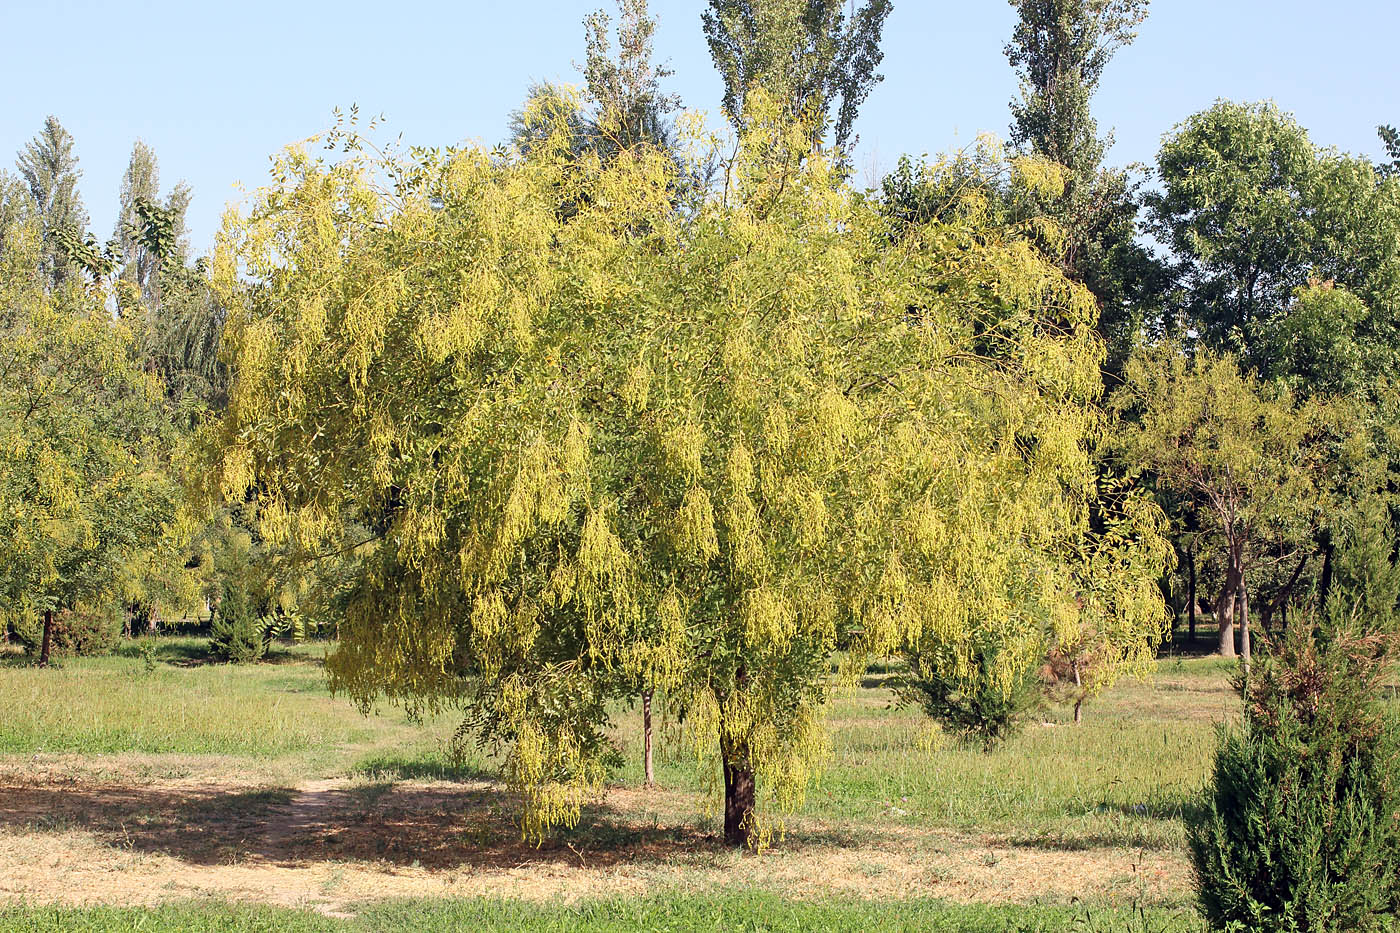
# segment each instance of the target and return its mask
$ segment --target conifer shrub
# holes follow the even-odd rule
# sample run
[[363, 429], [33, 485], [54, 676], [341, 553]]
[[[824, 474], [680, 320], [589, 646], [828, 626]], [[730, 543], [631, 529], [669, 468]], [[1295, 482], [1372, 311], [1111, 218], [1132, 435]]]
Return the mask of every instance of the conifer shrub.
[[1384, 681], [1391, 670], [1396, 638], [1390, 633], [1357, 634], [1351, 623], [1323, 628], [1296, 623], [1240, 683], [1246, 704], [1243, 725], [1221, 730], [1206, 807], [1188, 832], [1200, 903], [1212, 929], [1309, 933], [1394, 930], [1400, 913], [1400, 724], [1384, 700]]
[[260, 659], [266, 651], [266, 634], [264, 624], [250, 608], [246, 591], [236, 584], [225, 583], [219, 603], [213, 614], [209, 652], [212, 657], [236, 663], [248, 663]]
[[960, 666], [951, 659], [939, 658], [927, 651], [909, 653], [909, 672], [896, 683], [901, 701], [918, 706], [947, 732], [969, 744], [977, 744], [989, 751], [1016, 733], [1028, 717], [1042, 702], [1042, 686], [1039, 667], [1001, 656], [1012, 651], [1006, 644], [994, 638], [977, 639], [969, 649], [969, 663]]

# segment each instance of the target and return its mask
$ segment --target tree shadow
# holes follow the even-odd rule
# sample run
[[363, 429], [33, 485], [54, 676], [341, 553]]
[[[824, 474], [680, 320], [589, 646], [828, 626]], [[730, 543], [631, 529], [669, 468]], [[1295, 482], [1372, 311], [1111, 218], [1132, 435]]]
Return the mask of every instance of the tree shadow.
[[[596, 868], [622, 864], [687, 862], [721, 857], [729, 852], [715, 832], [690, 822], [665, 823], [600, 802], [586, 805], [576, 826], [560, 829], [537, 846], [523, 839], [518, 819], [520, 800], [496, 784], [422, 785], [384, 783], [328, 785], [325, 789], [173, 787], [90, 784], [0, 786], [0, 832], [85, 831], [113, 848], [172, 857], [193, 865], [257, 864], [304, 866], [317, 863], [364, 863], [443, 870], [467, 867], [508, 868], [542, 865]], [[844, 834], [789, 832], [780, 844], [786, 849], [849, 843]]]

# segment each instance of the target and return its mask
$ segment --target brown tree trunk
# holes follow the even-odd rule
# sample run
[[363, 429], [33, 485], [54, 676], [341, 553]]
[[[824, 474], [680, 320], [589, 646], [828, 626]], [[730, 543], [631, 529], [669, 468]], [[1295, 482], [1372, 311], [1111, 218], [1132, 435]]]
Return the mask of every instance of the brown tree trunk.
[[1084, 701], [1084, 697], [1082, 691], [1082, 683], [1078, 661], [1077, 659], [1072, 662], [1072, 668], [1076, 689], [1076, 698], [1073, 713], [1073, 721], [1077, 724], [1082, 723], [1082, 706]]
[[1251, 663], [1251, 642], [1250, 627], [1249, 604], [1247, 588], [1242, 574], [1239, 587], [1240, 611], [1240, 628], [1241, 656], [1246, 676], [1248, 675]]
[[1189, 638], [1191, 642], [1195, 642], [1197, 631], [1198, 600], [1195, 552], [1193, 548], [1187, 555], [1188, 571], [1188, 612]]
[[40, 667], [49, 666], [53, 632], [53, 610], [45, 610], [39, 662]]
[[734, 847], [745, 847], [749, 846], [755, 803], [755, 778], [747, 743], [729, 743], [721, 742], [725, 788], [724, 819], [724, 843]]
[[1235, 603], [1242, 575], [1240, 568], [1238, 547], [1231, 544], [1225, 582], [1215, 606], [1216, 621], [1219, 629], [1219, 653], [1223, 658], [1236, 658], [1234, 615]]
[[644, 735], [644, 763], [645, 785], [652, 788], [655, 784], [653, 753], [652, 722], [651, 709], [654, 690], [648, 687], [642, 694], [643, 723]]

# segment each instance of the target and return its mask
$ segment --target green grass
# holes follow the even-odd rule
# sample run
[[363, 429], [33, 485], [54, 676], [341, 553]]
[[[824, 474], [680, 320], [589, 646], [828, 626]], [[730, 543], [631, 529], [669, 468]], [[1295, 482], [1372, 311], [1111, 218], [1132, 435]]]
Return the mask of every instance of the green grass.
[[645, 931], [775, 931], [920, 931], [924, 933], [1031, 933], [1072, 930], [1087, 933], [1191, 933], [1204, 929], [1196, 916], [1184, 911], [1081, 910], [1057, 906], [1007, 907], [953, 905], [935, 901], [882, 902], [792, 901], [755, 893], [709, 897], [678, 895], [655, 898], [596, 901], [570, 906], [534, 905], [516, 901], [484, 900], [403, 901], [364, 906], [353, 919], [333, 919], [302, 911], [210, 904], [173, 905], [148, 910], [27, 908], [0, 909], [0, 930], [39, 933], [94, 933], [188, 931], [192, 933], [278, 931], [289, 933], [346, 933], [361, 931], [418, 933], [423, 930], [522, 931], [576, 931], [580, 933], [638, 933]]
[[314, 770], [336, 769], [347, 758], [382, 743], [426, 754], [456, 725], [449, 718], [414, 726], [400, 711], [389, 709], [386, 716], [364, 717], [343, 698], [333, 698], [327, 688], [322, 662], [327, 647], [323, 642], [277, 648], [266, 662], [249, 665], [210, 663], [204, 654], [205, 638], [157, 637], [154, 669], [148, 669], [140, 650], [146, 638], [124, 644], [117, 654], [105, 657], [65, 659], [47, 671], [14, 657], [1, 667], [0, 754], [47, 753], [85, 755], [124, 753], [228, 756], [249, 759], [297, 758], [300, 766]]

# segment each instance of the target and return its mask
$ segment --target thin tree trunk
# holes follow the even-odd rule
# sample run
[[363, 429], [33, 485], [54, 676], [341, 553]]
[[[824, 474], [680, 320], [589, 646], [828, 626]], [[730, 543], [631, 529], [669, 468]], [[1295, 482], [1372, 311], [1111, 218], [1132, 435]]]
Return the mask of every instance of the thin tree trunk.
[[1239, 586], [1240, 612], [1240, 629], [1241, 653], [1244, 669], [1247, 677], [1251, 666], [1251, 640], [1248, 591], [1242, 574]]
[[1219, 633], [1219, 652], [1222, 657], [1234, 659], [1237, 655], [1235, 644], [1235, 604], [1243, 577], [1243, 541], [1235, 540], [1229, 543], [1227, 553], [1228, 563], [1224, 585], [1215, 606], [1215, 612]]
[[1191, 642], [1196, 641], [1198, 606], [1196, 564], [1194, 547], [1187, 553], [1188, 571], [1188, 587], [1189, 593], [1188, 604], [1189, 638]]
[[53, 610], [45, 610], [39, 662], [40, 667], [49, 666], [53, 632]]
[[652, 709], [653, 689], [649, 688], [642, 692], [644, 743], [644, 763], [645, 785], [652, 788], [655, 784], [655, 780], [653, 756]]
[[721, 742], [725, 788], [724, 825], [724, 843], [734, 847], [745, 847], [749, 846], [755, 803], [755, 778], [747, 743], [727, 743]]
[[1234, 626], [1234, 607], [1237, 584], [1231, 571], [1225, 587], [1216, 603], [1215, 612], [1219, 633], [1219, 654], [1227, 659], [1236, 657]]
[[1082, 691], [1082, 682], [1080, 672], [1079, 663], [1077, 659], [1071, 663], [1076, 689], [1076, 699], [1073, 712], [1073, 721], [1077, 724], [1082, 723], [1082, 708], [1084, 701], [1084, 697]]

